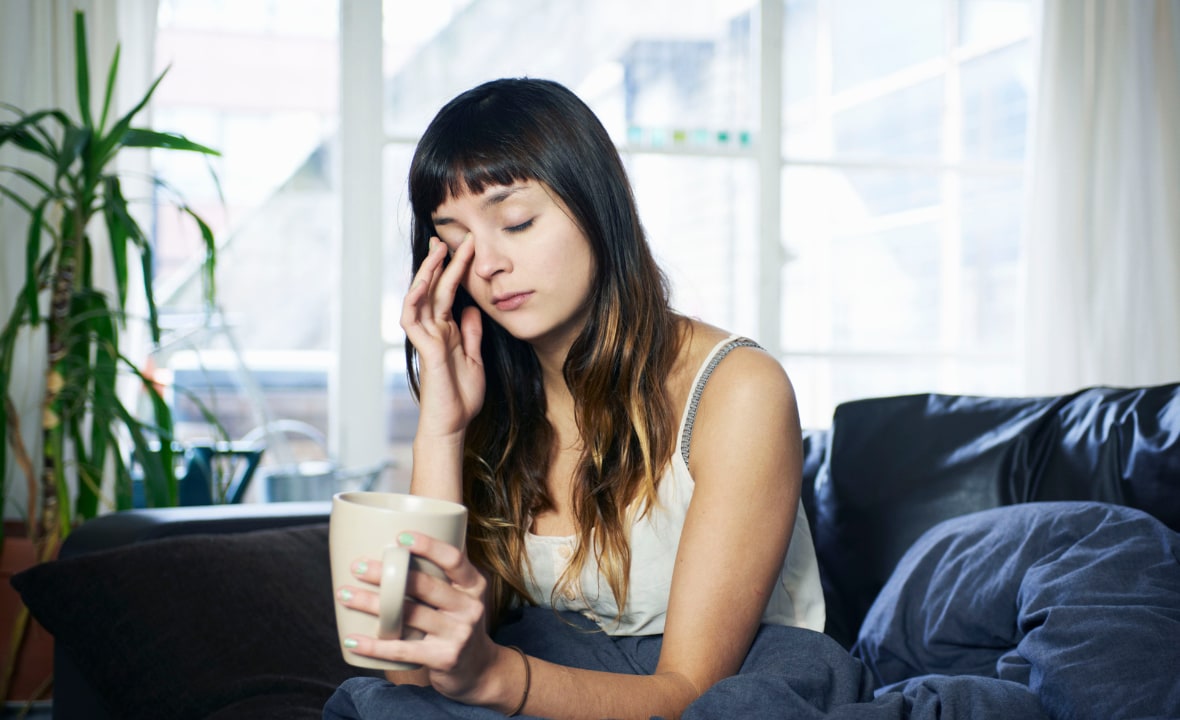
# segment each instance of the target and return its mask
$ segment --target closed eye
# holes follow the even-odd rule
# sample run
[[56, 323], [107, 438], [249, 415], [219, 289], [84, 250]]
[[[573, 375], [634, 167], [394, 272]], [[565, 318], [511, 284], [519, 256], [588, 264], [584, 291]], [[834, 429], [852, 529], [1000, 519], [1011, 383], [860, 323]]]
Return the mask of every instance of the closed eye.
[[526, 230], [533, 225], [535, 219], [531, 219], [515, 226], [505, 228], [505, 232], [512, 233], [518, 233], [522, 232]]

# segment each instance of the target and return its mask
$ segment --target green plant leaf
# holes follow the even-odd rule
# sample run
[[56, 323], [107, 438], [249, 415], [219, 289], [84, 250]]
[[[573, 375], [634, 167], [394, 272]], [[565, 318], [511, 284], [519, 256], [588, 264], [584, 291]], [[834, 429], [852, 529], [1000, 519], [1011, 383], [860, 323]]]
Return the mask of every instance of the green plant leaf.
[[48, 198], [41, 201], [33, 211], [28, 231], [26, 246], [26, 274], [24, 292], [24, 299], [30, 324], [36, 326], [40, 321], [40, 311], [38, 299], [39, 281], [37, 274], [37, 264], [41, 257], [41, 240], [44, 212]]
[[57, 152], [53, 140], [53, 136], [39, 124], [45, 119], [54, 119], [58, 121], [64, 131], [73, 125], [67, 116], [59, 110], [43, 110], [22, 117], [14, 123], [0, 124], [0, 147], [10, 142], [27, 151], [43, 156], [56, 163]]
[[104, 212], [113, 215], [113, 221], [126, 233], [125, 241], [134, 242], [140, 253], [145, 297], [148, 305], [150, 327], [152, 331], [153, 342], [159, 343], [158, 314], [155, 305], [152, 276], [154, 261], [150, 242], [139, 225], [130, 214], [128, 207], [120, 187], [119, 192], [104, 194]]
[[87, 488], [80, 478], [75, 506], [75, 518], [89, 519], [97, 513], [102, 474], [105, 468], [108, 446], [112, 437], [111, 430], [115, 417], [109, 408], [119, 400], [116, 393], [118, 346], [118, 325], [115, 312], [109, 305], [105, 294], [92, 290], [76, 294], [74, 314], [79, 321], [71, 330], [78, 336], [89, 364], [80, 371], [85, 374], [76, 383], [90, 386], [92, 391], [85, 408], [70, 417], [83, 418], [89, 411], [90, 439], [89, 445], [83, 445], [80, 429], [74, 442], [78, 448], [86, 448], [88, 452], [78, 452], [79, 474], [87, 472], [97, 481]]
[[7, 197], [28, 213], [31, 214], [34, 210], [33, 206], [14, 192], [5, 187], [0, 184], [0, 195]]
[[[202, 420], [210, 426], [210, 432], [217, 441], [230, 442], [229, 432], [213, 410], [204, 401], [198, 393], [189, 388], [173, 384], [171, 388], [174, 396], [174, 402], [177, 402], [176, 398], [181, 397], [192, 404], [201, 416]], [[201, 366], [202, 375], [208, 379], [209, 375], [207, 368]]]
[[104, 98], [100, 120], [97, 131], [100, 136], [105, 130], [114, 90], [121, 52], [121, 46], [117, 43], [113, 55], [109, 68], [105, 87]]
[[8, 423], [7, 410], [8, 391], [11, 378], [11, 370], [16, 333], [18, 325], [15, 312], [0, 333], [0, 407], [5, 417], [5, 436], [0, 439], [0, 498], [7, 500], [8, 496], [8, 449], [9, 445], [8, 432], [15, 430], [19, 432], [19, 428], [10, 428]]
[[[203, 298], [207, 307], [212, 307], [216, 293], [215, 273], [216, 269], [216, 239], [210, 227], [197, 212], [183, 202], [181, 194], [167, 182], [157, 177], [152, 180], [155, 185], [172, 195], [180, 211], [190, 216], [195, 222], [202, 237], [205, 248], [205, 257], [202, 263], [202, 278]], [[216, 182], [216, 175], [211, 169], [211, 174]], [[220, 185], [218, 189], [220, 194]]]
[[189, 140], [181, 134], [169, 132], [161, 132], [140, 128], [130, 128], [124, 136], [122, 144], [127, 147], [158, 148], [162, 149], [191, 151], [220, 157], [220, 152]]
[[95, 165], [103, 166], [122, 144], [134, 118], [147, 104], [167, 72], [167, 67], [154, 81], [140, 101], [113, 126], [110, 132], [96, 143], [96, 151], [95, 156], [98, 160]]
[[97, 507], [96, 487], [94, 465], [82, 436], [82, 416], [72, 415], [67, 422], [66, 435], [70, 438], [71, 448], [74, 458], [72, 467], [77, 477], [76, 495], [72, 517], [78, 519], [94, 517], [94, 510], [85, 515], [81, 512], [83, 508]]
[[[156, 382], [149, 378], [127, 357], [120, 352], [119, 358], [142, 383], [152, 407], [152, 416], [156, 423], [151, 430], [159, 440], [159, 450], [160, 468], [165, 474], [164, 485], [169, 494], [169, 505], [176, 505], [179, 490], [177, 484], [175, 460], [175, 452], [173, 452], [173, 442], [176, 438], [171, 409], [156, 385]], [[144, 476], [145, 490], [148, 490], [148, 478]], [[137, 421], [139, 427], [146, 427], [146, 425]]]
[[128, 240], [132, 232], [124, 221], [130, 217], [118, 177], [108, 175], [104, 180], [104, 196], [103, 213], [110, 245], [113, 268], [116, 280], [118, 304], [120, 308], [125, 308], [128, 290]]
[[[145, 435], [146, 426], [130, 414], [121, 402], [117, 402], [111, 407], [130, 433], [135, 452], [144, 474], [143, 478], [147, 505], [151, 507], [164, 507], [177, 505], [178, 489], [174, 469], [174, 457], [171, 434], [164, 435], [157, 427], [158, 443], [154, 448]], [[167, 413], [166, 404], [163, 409]]]
[[90, 105], [90, 88], [88, 54], [84, 13], [79, 10], [75, 12], [75, 58], [77, 97], [81, 117], [84, 125], [89, 127], [93, 126]]
[[[112, 456], [115, 472], [115, 510], [120, 511], [130, 509], [133, 504], [133, 487], [134, 479], [120, 452], [114, 452]], [[110, 437], [112, 446], [116, 446], [115, 439]]]
[[198, 214], [185, 204], [181, 209], [190, 216], [197, 224], [205, 245], [205, 258], [202, 264], [203, 276], [204, 299], [207, 307], [211, 307], [214, 303], [215, 297], [216, 242], [212, 230]]
[[[0, 166], [0, 171], [11, 173], [21, 178], [37, 188], [42, 195], [56, 197], [56, 193], [49, 185], [36, 175], [22, 168], [7, 166]], [[0, 186], [0, 190], [11, 193], [7, 188]], [[29, 208], [28, 203], [21, 203], [27, 209]]]
[[152, 251], [149, 245], [144, 244], [141, 248], [141, 266], [148, 313], [149, 330], [153, 343], [159, 344], [161, 336], [159, 325], [159, 317], [157, 305], [154, 298], [153, 277], [154, 264]]
[[67, 176], [71, 165], [77, 160], [85, 157], [86, 151], [92, 137], [92, 132], [88, 127], [71, 126], [66, 130], [66, 134], [63, 139], [61, 151], [56, 160], [56, 169], [58, 177]]

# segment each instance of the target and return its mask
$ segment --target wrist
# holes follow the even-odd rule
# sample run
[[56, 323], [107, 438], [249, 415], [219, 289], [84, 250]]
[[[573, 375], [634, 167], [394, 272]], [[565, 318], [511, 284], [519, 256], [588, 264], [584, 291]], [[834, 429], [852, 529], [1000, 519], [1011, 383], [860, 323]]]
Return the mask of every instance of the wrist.
[[526, 703], [531, 683], [531, 663], [523, 651], [514, 646], [508, 647], [496, 644], [495, 649], [495, 657], [487, 675], [487, 679], [481, 692], [481, 697], [473, 703], [496, 711], [510, 717], [521, 714]]
[[415, 434], [412, 446], [415, 456], [425, 453], [438, 452], [458, 452], [461, 457], [465, 441], [465, 429], [447, 432], [430, 431], [419, 427]]
[[412, 447], [411, 494], [433, 497], [462, 503], [463, 432], [453, 436], [428, 437], [419, 433], [414, 439]]

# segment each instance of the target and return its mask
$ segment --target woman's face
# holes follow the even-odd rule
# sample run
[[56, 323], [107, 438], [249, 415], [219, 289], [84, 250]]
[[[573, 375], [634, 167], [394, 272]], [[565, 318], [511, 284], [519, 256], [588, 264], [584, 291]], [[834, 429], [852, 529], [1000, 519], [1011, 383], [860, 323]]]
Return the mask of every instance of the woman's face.
[[474, 255], [461, 283], [483, 311], [516, 338], [531, 343], [540, 352], [566, 353], [584, 326], [589, 309], [589, 300], [595, 273], [595, 261], [589, 241], [574, 220], [563, 202], [545, 185], [537, 181], [523, 181], [507, 186], [490, 186], [477, 195], [467, 192], [448, 197], [431, 216], [438, 236], [452, 252], [464, 241], [473, 243]]

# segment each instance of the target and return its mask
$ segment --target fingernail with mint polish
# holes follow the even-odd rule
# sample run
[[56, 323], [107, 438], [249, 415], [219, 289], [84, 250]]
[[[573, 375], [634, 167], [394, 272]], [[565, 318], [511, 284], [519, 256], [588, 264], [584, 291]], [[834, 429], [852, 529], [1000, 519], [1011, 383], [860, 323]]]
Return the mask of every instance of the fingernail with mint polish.
[[350, 649], [355, 649], [359, 644], [357, 640], [350, 638], [346, 638], [343, 642], [344, 647]]
[[338, 596], [340, 600], [344, 602], [348, 602], [352, 600], [354, 596], [353, 592], [346, 588], [339, 590]]
[[354, 574], [360, 576], [367, 574], [369, 568], [367, 562], [363, 561], [358, 561], [353, 565], [352, 569]]
[[414, 536], [406, 532], [402, 532], [404, 533], [399, 534], [397, 539], [399, 544], [405, 547], [412, 547], [414, 544]]

